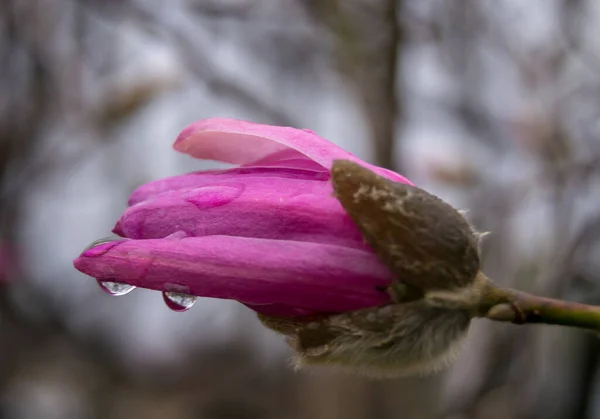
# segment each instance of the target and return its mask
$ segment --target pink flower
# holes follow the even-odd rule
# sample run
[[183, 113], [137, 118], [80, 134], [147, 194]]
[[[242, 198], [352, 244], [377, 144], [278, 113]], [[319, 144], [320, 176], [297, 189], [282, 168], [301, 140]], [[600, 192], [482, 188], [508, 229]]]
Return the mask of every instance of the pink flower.
[[125, 238], [95, 245], [82, 253], [73, 263], [78, 270], [97, 279], [108, 291], [117, 294], [139, 287], [162, 291], [168, 304], [174, 309], [190, 307], [196, 296], [237, 300], [263, 315], [285, 317], [338, 313], [387, 304], [391, 300], [385, 290], [391, 284], [392, 274], [377, 258], [365, 243], [358, 229], [332, 194], [332, 186], [329, 180], [333, 160], [344, 159], [354, 161], [391, 180], [411, 183], [398, 174], [366, 163], [310, 131], [217, 118], [197, 122], [184, 129], [174, 144], [175, 149], [196, 158], [236, 164], [236, 169], [201, 171], [151, 182], [140, 187], [131, 195], [128, 207], [112, 231]]

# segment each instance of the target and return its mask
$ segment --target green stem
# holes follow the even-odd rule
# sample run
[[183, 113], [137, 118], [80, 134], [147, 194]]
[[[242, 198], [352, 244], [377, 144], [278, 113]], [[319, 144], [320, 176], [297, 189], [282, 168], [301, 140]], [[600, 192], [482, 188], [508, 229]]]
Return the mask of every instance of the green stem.
[[512, 289], [499, 288], [481, 272], [476, 280], [470, 299], [470, 307], [477, 317], [483, 317], [497, 321], [511, 322], [517, 324], [550, 324], [582, 328], [600, 331], [600, 306], [595, 306], [543, 297]]
[[535, 323], [561, 325], [596, 330], [600, 330], [600, 307], [537, 296], [516, 290], [496, 288], [495, 293], [497, 298], [503, 297], [490, 307], [485, 314], [488, 319], [499, 321], [506, 321], [518, 324]]
[[512, 289], [498, 287], [480, 271], [472, 285], [459, 291], [455, 290], [441, 290], [427, 292], [425, 296], [426, 301], [431, 305], [448, 309], [459, 309], [471, 312], [473, 317], [482, 317], [497, 321], [510, 322], [517, 324], [547, 324], [560, 325], [600, 331], [600, 306], [595, 306], [542, 297]]

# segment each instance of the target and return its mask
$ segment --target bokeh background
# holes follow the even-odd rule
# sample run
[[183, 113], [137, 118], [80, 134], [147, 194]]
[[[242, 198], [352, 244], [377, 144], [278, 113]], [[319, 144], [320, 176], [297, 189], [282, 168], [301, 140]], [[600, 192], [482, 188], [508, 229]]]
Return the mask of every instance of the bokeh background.
[[171, 152], [171, 143], [184, 125], [204, 117], [224, 116], [311, 129], [368, 161], [394, 169], [455, 205], [470, 210], [469, 217], [480, 229], [492, 231], [483, 248], [485, 271], [500, 283], [554, 297], [600, 304], [600, 1], [583, 0], [1, 0], [0, 5], [0, 419], [76, 419], [80, 418], [261, 419], [600, 419], [600, 343], [593, 334], [555, 327], [515, 326], [476, 320], [459, 360], [445, 372], [430, 377], [375, 381], [322, 371], [292, 372], [288, 366], [289, 351], [278, 336], [261, 328], [251, 312], [232, 302], [203, 299], [189, 312], [175, 313], [166, 308], [159, 293], [140, 290], [119, 299], [103, 294], [93, 280], [75, 271], [71, 262], [88, 243], [108, 234], [133, 188], [153, 179], [213, 166]]

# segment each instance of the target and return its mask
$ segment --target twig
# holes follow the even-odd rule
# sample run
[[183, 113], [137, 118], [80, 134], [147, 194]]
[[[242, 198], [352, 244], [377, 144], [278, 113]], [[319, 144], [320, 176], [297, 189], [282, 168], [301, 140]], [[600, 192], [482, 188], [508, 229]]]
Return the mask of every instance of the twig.
[[543, 297], [512, 289], [498, 287], [481, 272], [472, 285], [461, 291], [452, 290], [436, 291], [431, 291], [426, 294], [427, 301], [432, 305], [454, 309], [461, 309], [470, 311], [474, 317], [481, 317], [496, 321], [509, 322], [516, 324], [547, 324], [574, 327], [600, 331], [600, 306], [596, 306]]
[[501, 298], [502, 302], [493, 305], [487, 312], [485, 317], [492, 320], [511, 322], [517, 324], [535, 323], [542, 324], [551, 324], [596, 330], [600, 331], [600, 307], [578, 303], [542, 297], [511, 289], [503, 289], [499, 288], [495, 290]]

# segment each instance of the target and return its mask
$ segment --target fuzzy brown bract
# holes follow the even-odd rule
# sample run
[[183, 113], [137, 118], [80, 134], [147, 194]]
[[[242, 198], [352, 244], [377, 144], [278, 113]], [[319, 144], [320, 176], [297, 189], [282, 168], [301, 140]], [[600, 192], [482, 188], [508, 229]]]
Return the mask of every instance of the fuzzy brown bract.
[[361, 166], [346, 160], [339, 160], [334, 162], [332, 170], [332, 179], [335, 195], [360, 230], [365, 239], [379, 257], [395, 274], [397, 281], [424, 290], [454, 289], [471, 284], [479, 271], [480, 263], [478, 253], [478, 235], [460, 213], [451, 206], [433, 195], [415, 186], [393, 182], [384, 178]]
[[368, 376], [382, 378], [434, 372], [444, 367], [453, 360], [468, 329], [471, 317], [467, 312], [460, 310], [450, 310], [428, 306], [423, 300], [402, 304], [397, 304], [371, 308], [319, 318], [297, 320], [259, 316], [264, 325], [286, 336], [288, 343], [294, 351], [294, 363], [297, 368], [312, 365], [327, 365]]

